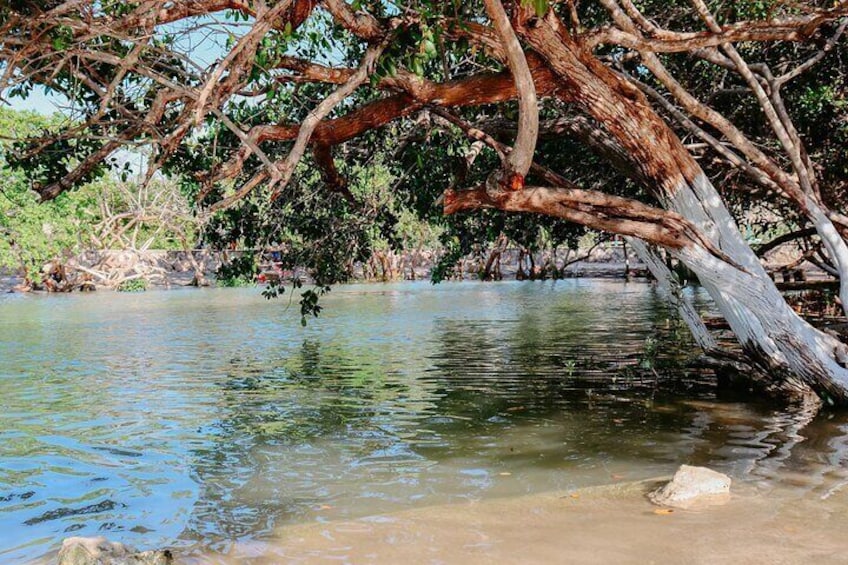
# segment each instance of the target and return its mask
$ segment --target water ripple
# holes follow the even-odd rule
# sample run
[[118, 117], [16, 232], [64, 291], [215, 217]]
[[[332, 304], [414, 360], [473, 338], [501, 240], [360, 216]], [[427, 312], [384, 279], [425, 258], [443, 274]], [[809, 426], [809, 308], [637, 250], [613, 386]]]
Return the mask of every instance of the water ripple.
[[265, 538], [280, 524], [376, 514], [426, 504], [521, 494], [665, 474], [682, 462], [710, 465], [757, 484], [793, 481], [825, 498], [847, 484], [848, 425], [844, 420], [806, 421], [793, 414], [715, 399], [711, 381], [678, 366], [691, 344], [650, 285], [578, 280], [555, 283], [352, 286], [332, 290], [321, 317], [302, 329], [297, 314], [282, 302], [266, 302], [255, 289], [13, 298], [0, 302], [0, 562], [21, 562], [55, 548], [65, 535], [103, 535], [140, 547], [174, 546], [225, 551], [236, 540]]

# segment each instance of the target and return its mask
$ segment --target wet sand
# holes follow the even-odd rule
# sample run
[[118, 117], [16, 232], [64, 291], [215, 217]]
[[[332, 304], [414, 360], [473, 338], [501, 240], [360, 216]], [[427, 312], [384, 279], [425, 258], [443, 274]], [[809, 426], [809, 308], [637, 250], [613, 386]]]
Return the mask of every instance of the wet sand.
[[[743, 564], [848, 563], [848, 496], [840, 493], [825, 500], [811, 494], [801, 495], [796, 491], [738, 492], [724, 505], [686, 511], [678, 510], [665, 514], [647, 501], [644, 495], [657, 482], [651, 481], [456, 505], [431, 507], [353, 520], [291, 526], [280, 529], [277, 540], [236, 545], [223, 562], [264, 564], [289, 563], [455, 563], [459, 564], [528, 563], [648, 564], [652, 563]], [[220, 555], [208, 562], [220, 562]]]

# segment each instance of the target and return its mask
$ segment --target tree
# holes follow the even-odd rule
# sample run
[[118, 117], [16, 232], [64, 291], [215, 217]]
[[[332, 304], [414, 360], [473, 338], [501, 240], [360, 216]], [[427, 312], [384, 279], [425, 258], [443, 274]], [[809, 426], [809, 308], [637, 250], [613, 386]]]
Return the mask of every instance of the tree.
[[[13, 150], [11, 140], [50, 134], [63, 125], [60, 117], [0, 108], [0, 256], [0, 267], [19, 271], [24, 277], [23, 289], [42, 288], [68, 291], [93, 278], [99, 283], [118, 288], [126, 276], [139, 277], [133, 268], [130, 273], [118, 272], [107, 274], [79, 265], [66, 265], [67, 259], [93, 249], [121, 249], [134, 251], [138, 256], [150, 249], [182, 249], [195, 270], [198, 281], [202, 281], [202, 269], [190, 252], [196, 233], [201, 227], [187, 200], [176, 184], [163, 178], [151, 179], [147, 186], [139, 187], [135, 179], [122, 180], [105, 171], [94, 180], [76, 190], [60, 194], [51, 206], [41, 206], [26, 177], [31, 171], [10, 167], [5, 160]], [[60, 270], [64, 280], [50, 282], [45, 266], [50, 270]], [[79, 281], [73, 271], [84, 275]]]
[[[815, 166], [780, 89], [838, 49], [848, 20], [848, 2], [664, 2], [621, 0], [503, 3], [499, 0], [447, 3], [428, 1], [396, 4], [335, 0], [211, 0], [150, 0], [136, 3], [66, 2], [53, 6], [30, 2], [0, 9], [5, 92], [21, 95], [38, 83], [75, 101], [76, 119], [58, 136], [32, 141], [18, 162], [32, 170], [35, 190], [48, 201], [86, 179], [114, 150], [141, 143], [151, 148], [151, 168], [189, 175], [205, 213], [217, 213], [260, 191], [273, 203], [298, 194], [296, 168], [310, 149], [308, 164], [321, 171], [329, 193], [346, 195], [346, 156], [338, 164], [333, 152], [346, 152], [354, 139], [379, 142], [387, 124], [441, 119], [494, 151], [496, 165], [475, 185], [463, 174], [453, 174], [441, 198], [447, 215], [484, 208], [549, 217], [642, 240], [641, 251], [663, 279], [651, 246], [664, 248], [698, 275], [771, 390], [812, 391], [830, 403], [848, 404], [848, 346], [809, 325], [791, 310], [744, 239], [719, 192], [678, 132], [697, 137], [712, 154], [744, 175], [747, 181], [732, 184], [775, 194], [814, 227], [842, 284], [842, 305], [848, 308], [848, 224], [840, 191], [821, 188]], [[581, 187], [554, 170], [558, 160], [539, 144], [539, 132], [551, 127], [569, 133], [645, 189], [644, 199]], [[746, 120], [707, 105], [671, 73], [681, 58], [722, 75], [731, 88], [748, 92], [756, 104], [757, 132], [745, 132]], [[485, 131], [487, 118], [510, 119], [516, 134], [510, 146]], [[76, 156], [68, 166], [47, 166], [39, 157], [61, 149]], [[699, 319], [687, 316], [697, 334], [702, 330]], [[765, 150], [760, 139], [773, 139]]]
[[31, 112], [15, 112], [0, 108], [0, 134], [4, 139], [0, 144], [0, 268], [11, 269], [22, 272], [27, 287], [41, 284], [43, 266], [50, 261], [61, 260], [66, 255], [80, 251], [89, 235], [89, 227], [94, 219], [89, 210], [98, 195], [91, 188], [61, 195], [52, 207], [39, 206], [37, 195], [30, 190], [24, 172], [12, 170], [6, 166], [6, 154], [9, 148], [8, 139], [33, 135], [50, 128], [53, 124], [51, 119]]

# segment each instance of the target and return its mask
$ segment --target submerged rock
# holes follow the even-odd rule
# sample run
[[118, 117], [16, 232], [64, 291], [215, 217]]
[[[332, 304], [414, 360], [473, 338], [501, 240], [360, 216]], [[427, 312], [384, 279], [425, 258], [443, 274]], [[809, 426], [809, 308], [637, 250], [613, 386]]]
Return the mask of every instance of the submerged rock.
[[88, 538], [84, 537], [71, 537], [64, 540], [58, 555], [58, 565], [173, 565], [173, 556], [169, 550], [155, 550], [139, 552], [130, 547], [118, 542], [111, 542], [103, 537]]
[[726, 502], [729, 498], [731, 479], [726, 475], [707, 468], [682, 465], [677, 471], [669, 483], [649, 494], [649, 499], [656, 505], [686, 509], [701, 503], [712, 504]]

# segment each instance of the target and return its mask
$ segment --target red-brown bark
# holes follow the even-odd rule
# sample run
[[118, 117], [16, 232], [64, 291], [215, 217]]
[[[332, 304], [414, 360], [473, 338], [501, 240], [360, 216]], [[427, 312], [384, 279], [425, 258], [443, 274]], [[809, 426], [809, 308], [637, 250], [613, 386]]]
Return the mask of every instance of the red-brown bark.
[[444, 197], [444, 210], [446, 215], [483, 208], [493, 208], [509, 212], [535, 213], [561, 218], [590, 228], [617, 234], [636, 237], [663, 247], [676, 250], [691, 245], [712, 245], [700, 235], [698, 228], [679, 214], [652, 207], [635, 200], [618, 197], [595, 191], [561, 188], [527, 186], [521, 190], [505, 190], [495, 194], [485, 188], [458, 191], [447, 190]]

